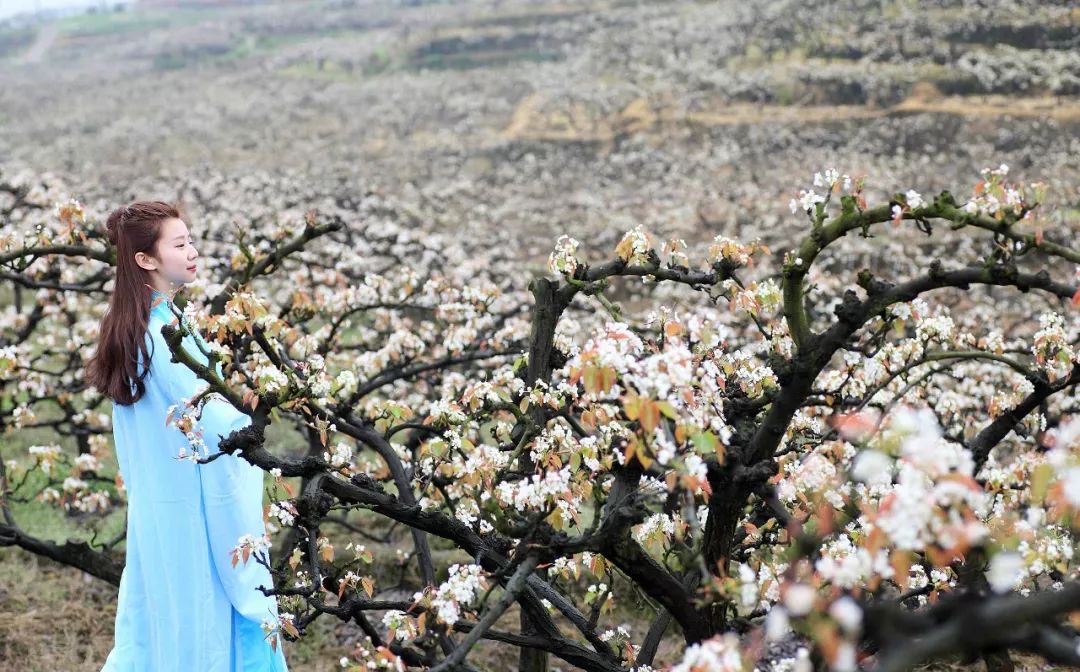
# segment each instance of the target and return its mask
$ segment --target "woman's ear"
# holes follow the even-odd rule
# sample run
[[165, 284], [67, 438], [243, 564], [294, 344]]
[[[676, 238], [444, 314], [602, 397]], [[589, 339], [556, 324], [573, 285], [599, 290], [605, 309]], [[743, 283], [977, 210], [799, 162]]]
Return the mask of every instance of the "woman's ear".
[[135, 261], [137, 265], [145, 270], [150, 271], [156, 270], [156, 260], [143, 252], [137, 252], [135, 255]]

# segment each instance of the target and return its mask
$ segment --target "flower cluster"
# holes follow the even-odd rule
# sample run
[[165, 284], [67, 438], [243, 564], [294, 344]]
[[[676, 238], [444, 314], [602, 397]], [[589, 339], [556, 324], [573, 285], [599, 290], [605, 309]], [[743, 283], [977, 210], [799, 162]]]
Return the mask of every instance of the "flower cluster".
[[893, 225], [898, 225], [902, 221], [904, 212], [909, 212], [916, 209], [923, 208], [926, 204], [920, 193], [914, 190], [908, 190], [894, 199], [898, 202], [893, 204], [891, 209], [892, 221]]
[[235, 567], [242, 560], [245, 566], [253, 552], [257, 556], [261, 553], [268, 554], [271, 546], [271, 541], [268, 535], [264, 534], [260, 537], [256, 537], [251, 534], [244, 534], [238, 540], [237, 544], [231, 551], [231, 558], [232, 566]]
[[684, 239], [669, 239], [661, 246], [661, 253], [667, 256], [670, 265], [680, 267], [689, 268], [690, 264], [689, 258], [685, 252], [687, 245]]
[[1009, 172], [1009, 166], [1001, 163], [998, 168], [985, 168], [981, 170], [982, 178], [975, 186], [973, 197], [960, 208], [965, 212], [974, 215], [986, 214], [998, 220], [1010, 215], [1014, 217], [1024, 213], [1024, 218], [1029, 219], [1033, 217], [1035, 207], [1045, 199], [1046, 184], [1041, 182], [1030, 183], [1026, 186], [1009, 183], [1005, 179]]
[[984, 521], [989, 512], [989, 498], [973, 477], [974, 463], [968, 449], [943, 438], [935, 415], [927, 408], [915, 410], [904, 407], [894, 414], [879, 438], [886, 452], [898, 452], [896, 483], [883, 489], [875, 511], [868, 516], [869, 528], [881, 530], [895, 549], [927, 551], [936, 565], [946, 564], [974, 544], [985, 538], [989, 531]]
[[640, 224], [630, 231], [626, 232], [616, 248], [616, 255], [630, 265], [647, 263], [652, 246], [652, 235], [644, 229]]
[[698, 672], [704, 670], [711, 672], [750, 672], [751, 667], [748, 661], [743, 656], [737, 635], [728, 632], [688, 646], [681, 661], [672, 667], [671, 672]]
[[346, 468], [351, 465], [352, 456], [353, 454], [352, 449], [346, 442], [339, 442], [333, 446], [332, 451], [323, 451], [323, 459], [330, 464], [330, 466], [336, 469]]
[[549, 255], [549, 267], [551, 271], [568, 276], [572, 276], [580, 264], [576, 256], [579, 243], [576, 239], [564, 234], [559, 237], [556, 243], [555, 248]]
[[734, 379], [744, 395], [751, 398], [760, 397], [765, 393], [778, 387], [778, 382], [775, 374], [769, 366], [753, 359], [750, 354], [743, 350], [724, 353], [718, 363], [723, 374], [729, 379]]
[[831, 190], [841, 188], [846, 191], [851, 189], [852, 184], [850, 176], [846, 174], [841, 175], [835, 168], [829, 168], [822, 173], [816, 171], [813, 177], [813, 184], [817, 187], [826, 187]]
[[40, 468], [47, 476], [51, 476], [56, 463], [62, 459], [62, 451], [59, 445], [53, 444], [51, 445], [33, 445], [28, 448], [28, 452], [34, 458], [36, 466]]
[[269, 362], [256, 368], [252, 376], [260, 395], [287, 389], [289, 385], [289, 377], [275, 366]]
[[362, 375], [364, 379], [370, 379], [376, 376], [388, 366], [392, 364], [397, 364], [415, 359], [426, 351], [428, 347], [428, 343], [412, 331], [398, 330], [390, 334], [381, 347], [360, 353], [356, 358], [353, 364], [354, 370]]
[[289, 501], [276, 501], [271, 503], [269, 510], [269, 515], [278, 519], [282, 525], [291, 525], [294, 521], [298, 513], [294, 504]]
[[573, 471], [567, 466], [557, 471], [547, 470], [519, 480], [499, 482], [496, 486], [494, 497], [501, 504], [521, 512], [528, 510], [542, 510], [551, 505], [555, 506], [551, 521], [558, 529], [578, 520], [580, 507], [583, 502], [581, 495], [574, 495], [575, 490], [572, 486]]
[[726, 260], [740, 266], [749, 266], [753, 264], [753, 256], [756, 252], [761, 251], [768, 255], [770, 249], [758, 239], [748, 244], [729, 238], [721, 234], [715, 237], [709, 247], [708, 252], [709, 261], [714, 263]]
[[0, 377], [6, 380], [10, 374], [14, 372], [19, 363], [20, 357], [19, 346], [15, 344], [0, 347]]
[[382, 623], [388, 630], [387, 637], [391, 640], [408, 640], [417, 636], [418, 634], [416, 619], [399, 610], [390, 610], [382, 617]]
[[[368, 672], [372, 670], [387, 670], [391, 672], [406, 672], [408, 668], [403, 660], [386, 646], [379, 646], [372, 648], [365, 647], [358, 642], [355, 646], [352, 656], [358, 662], [354, 666], [349, 657], [344, 656], [339, 659], [339, 665], [343, 672]], [[394, 640], [393, 635], [389, 639]]]
[[276, 621], [268, 619], [262, 620], [261, 627], [272, 647], [276, 649], [280, 642], [280, 633], [283, 631], [288, 633], [294, 637], [298, 637], [300, 633], [295, 625], [295, 618], [294, 614], [283, 611], [278, 614]]
[[822, 204], [826, 202], [826, 197], [818, 194], [813, 190], [800, 190], [798, 194], [797, 198], [792, 198], [789, 202], [789, 208], [793, 215], [801, 210], [808, 213], [812, 213], [817, 204]]
[[752, 282], [745, 289], [741, 287], [732, 279], [727, 279], [722, 282], [721, 286], [733, 309], [744, 311], [750, 315], [767, 317], [776, 311], [782, 300], [782, 291], [779, 285], [772, 279], [766, 279]]
[[604, 460], [604, 453], [594, 452], [594, 447], [610, 446], [610, 454], [623, 463], [633, 458], [648, 466], [655, 459], [676, 472], [693, 491], [707, 487], [701, 455], [721, 455], [730, 431], [723, 419], [723, 399], [729, 378], [740, 380], [753, 392], [753, 385], [766, 386], [768, 375], [753, 381], [747, 379], [760, 364], [740, 365], [716, 345], [718, 330], [712, 325], [692, 318], [684, 322], [672, 317], [662, 323], [663, 343], [647, 343], [624, 323], [609, 322], [595, 332], [556, 374], [574, 387], [569, 391], [582, 408], [582, 419], [595, 434], [576, 443], [585, 449], [583, 457]]
[[488, 586], [482, 568], [475, 564], [452, 564], [449, 569], [449, 578], [444, 582], [429, 596], [426, 591], [415, 593], [413, 597], [416, 602], [432, 608], [438, 620], [448, 625], [452, 625], [460, 619], [463, 610], [468, 609], [480, 592]]
[[1070, 339], [1065, 329], [1063, 316], [1054, 312], [1046, 312], [1039, 316], [1040, 330], [1034, 335], [1031, 349], [1037, 363], [1047, 375], [1051, 382], [1069, 375], [1077, 362], [1077, 354], [1070, 343]]
[[634, 539], [643, 545], [647, 546], [653, 543], [669, 540], [676, 534], [676, 527], [678, 523], [673, 515], [661, 512], [657, 512], [650, 515], [646, 520], [632, 528], [631, 532]]

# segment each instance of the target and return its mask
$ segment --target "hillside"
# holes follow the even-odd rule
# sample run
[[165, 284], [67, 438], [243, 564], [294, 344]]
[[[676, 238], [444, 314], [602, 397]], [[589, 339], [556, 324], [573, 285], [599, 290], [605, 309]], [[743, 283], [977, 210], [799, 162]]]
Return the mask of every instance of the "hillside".
[[1067, 2], [998, 1], [682, 2], [401, 2], [337, 0], [307, 4], [141, 3], [126, 11], [74, 17], [27, 32], [0, 33], [0, 154], [19, 166], [62, 174], [90, 194], [116, 200], [173, 190], [187, 193], [216, 176], [262, 173], [349, 191], [376, 190], [407, 202], [431, 226], [499, 238], [531, 257], [545, 254], [558, 231], [585, 226], [597, 235], [587, 243], [605, 247], [631, 222], [642, 222], [661, 235], [767, 234], [784, 220], [792, 191], [825, 164], [876, 177], [869, 188], [902, 185], [926, 191], [968, 182], [981, 166], [1007, 162], [1019, 179], [1047, 179], [1071, 223], [1078, 200], [1076, 156], [1080, 95], [1080, 13]]

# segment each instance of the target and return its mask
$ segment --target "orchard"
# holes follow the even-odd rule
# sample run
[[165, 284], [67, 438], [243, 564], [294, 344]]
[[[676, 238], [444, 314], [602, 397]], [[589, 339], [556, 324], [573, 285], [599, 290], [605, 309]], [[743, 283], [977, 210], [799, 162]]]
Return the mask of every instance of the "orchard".
[[[318, 619], [338, 619], [356, 629], [352, 654], [326, 664], [343, 669], [471, 669], [470, 656], [483, 641], [515, 647], [521, 671], [570, 666], [586, 670], [902, 670], [955, 656], [1004, 671], [1018, 652], [1059, 664], [1080, 665], [1080, 586], [1074, 554], [1080, 504], [1080, 431], [1075, 386], [1080, 380], [1080, 250], [1057, 220], [1044, 183], [1013, 181], [1005, 164], [973, 174], [972, 184], [929, 195], [829, 168], [790, 188], [790, 219], [774, 240], [657, 239], [641, 225], [626, 231], [613, 250], [587, 252], [589, 241], [562, 234], [553, 243], [546, 268], [530, 269], [496, 246], [481, 256], [446, 238], [386, 219], [377, 198], [320, 206], [243, 227], [222, 218], [193, 222], [207, 275], [179, 292], [165, 336], [177, 360], [193, 368], [206, 386], [174, 409], [163, 430], [187, 433], [193, 450], [176, 456], [177, 471], [233, 454], [267, 471], [266, 536], [237, 538], [232, 562], [268, 564], [281, 618], [262, 627], [275, 646], [300, 641]], [[16, 546], [117, 585], [123, 568], [122, 536], [52, 542], [19, 522], [15, 505], [54, 506], [90, 530], [126, 504], [112, 449], [109, 402], [83, 383], [82, 368], [93, 348], [115, 258], [103, 229], [107, 208], [0, 174], [0, 270], [5, 286], [0, 319], [0, 546]], [[200, 408], [212, 398], [250, 414], [253, 424], [223, 439], [218, 455], [201, 451]], [[201, 331], [223, 378], [178, 347], [187, 329]], [[643, 615], [644, 627], [630, 628], [613, 617], [621, 603]], [[674, 661], [656, 658], [663, 642], [678, 642]]]

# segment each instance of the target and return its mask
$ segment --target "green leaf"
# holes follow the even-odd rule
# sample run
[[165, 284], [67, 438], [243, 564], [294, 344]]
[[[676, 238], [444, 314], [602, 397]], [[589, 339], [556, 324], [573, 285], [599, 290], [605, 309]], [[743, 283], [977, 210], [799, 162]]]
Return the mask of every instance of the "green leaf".
[[707, 431], [697, 433], [691, 436], [691, 441], [698, 452], [706, 454], [711, 453], [715, 453], [718, 443], [717, 437], [711, 432]]
[[1031, 478], [1031, 499], [1036, 502], [1041, 502], [1045, 499], [1049, 486], [1054, 474], [1054, 470], [1052, 465], [1046, 463], [1038, 465], [1033, 471]]
[[850, 195], [843, 195], [841, 198], [842, 215], [852, 215], [855, 211], [856, 202], [854, 197]]
[[661, 413], [672, 420], [677, 420], [677, 412], [671, 403], [666, 401], [657, 402], [657, 405]]

